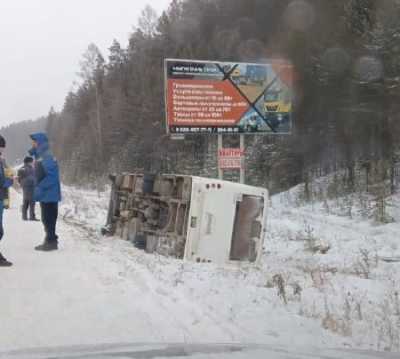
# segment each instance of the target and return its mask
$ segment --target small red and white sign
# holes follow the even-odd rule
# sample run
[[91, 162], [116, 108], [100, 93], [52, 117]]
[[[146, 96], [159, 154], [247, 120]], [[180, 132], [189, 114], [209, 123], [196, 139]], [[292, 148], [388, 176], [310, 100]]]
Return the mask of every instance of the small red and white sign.
[[218, 164], [220, 169], [241, 169], [243, 165], [244, 155], [244, 150], [239, 148], [223, 148], [218, 151]]

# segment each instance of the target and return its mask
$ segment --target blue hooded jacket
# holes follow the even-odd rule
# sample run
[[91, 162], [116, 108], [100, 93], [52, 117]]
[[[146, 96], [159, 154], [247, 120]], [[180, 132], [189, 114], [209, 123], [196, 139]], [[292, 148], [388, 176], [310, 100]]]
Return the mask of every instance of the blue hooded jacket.
[[33, 148], [28, 152], [36, 159], [35, 172], [36, 182], [34, 192], [34, 201], [48, 203], [57, 202], [61, 201], [61, 193], [58, 163], [50, 152], [48, 139], [46, 133], [35, 133], [30, 136], [32, 140], [36, 141], [39, 145], [35, 148]]

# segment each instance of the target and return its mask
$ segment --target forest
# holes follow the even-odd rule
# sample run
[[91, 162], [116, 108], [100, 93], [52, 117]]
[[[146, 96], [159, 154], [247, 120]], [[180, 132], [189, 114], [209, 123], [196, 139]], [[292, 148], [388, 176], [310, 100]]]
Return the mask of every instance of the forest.
[[[64, 183], [70, 184], [105, 183], [110, 172], [164, 172], [217, 177], [216, 135], [187, 135], [183, 141], [172, 140], [166, 133], [165, 126], [163, 62], [165, 58], [176, 58], [206, 60], [258, 62], [262, 59], [282, 58], [292, 63], [295, 69], [294, 128], [291, 135], [246, 136], [246, 183], [266, 187], [274, 193], [305, 182], [305, 197], [311, 196], [311, 179], [333, 173], [338, 186], [352, 193], [360, 187], [385, 195], [396, 190], [399, 182], [400, 86], [400, 2], [393, 0], [172, 0], [167, 10], [159, 16], [149, 5], [145, 7], [130, 37], [128, 46], [124, 49], [116, 40], [110, 45], [108, 54], [102, 54], [95, 44], [90, 44], [82, 57], [79, 70], [79, 86], [66, 95], [64, 107], [60, 112], [51, 110], [47, 116], [47, 128], [54, 152], [61, 164]], [[238, 139], [231, 137], [224, 140], [232, 144]], [[227, 176], [235, 180], [236, 173]]]
[[24, 157], [28, 155], [28, 151], [31, 147], [31, 143], [30, 134], [41, 131], [45, 131], [47, 123], [47, 119], [45, 116], [38, 119], [13, 123], [0, 129], [0, 133], [6, 140], [5, 158], [9, 166], [18, 166], [23, 164]]

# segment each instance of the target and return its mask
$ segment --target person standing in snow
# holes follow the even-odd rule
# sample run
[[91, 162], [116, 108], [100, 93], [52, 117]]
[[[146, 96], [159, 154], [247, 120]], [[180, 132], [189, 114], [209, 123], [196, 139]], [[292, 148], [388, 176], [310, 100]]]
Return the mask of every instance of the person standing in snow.
[[[6, 168], [4, 159], [0, 157], [0, 241], [2, 240], [4, 233], [3, 223], [4, 201], [5, 197], [6, 199], [7, 190], [13, 183], [12, 179], [7, 177], [5, 173], [5, 168]], [[0, 253], [0, 267], [7, 267], [12, 266], [12, 263], [9, 261]], [[0, 135], [0, 155], [2, 155], [6, 145], [5, 139]]]
[[40, 202], [41, 212], [41, 217], [45, 232], [45, 238], [43, 244], [36, 246], [34, 250], [43, 251], [53, 251], [58, 249], [58, 237], [56, 233], [56, 225], [58, 214], [58, 204], [61, 200], [61, 193], [58, 164], [50, 151], [48, 138], [45, 133], [37, 133], [30, 136], [33, 142], [32, 148], [29, 152], [35, 159], [35, 184], [33, 200]]
[[28, 208], [29, 210], [29, 221], [36, 221], [35, 212], [35, 203], [33, 199], [33, 196], [35, 184], [35, 175], [33, 165], [33, 158], [28, 156], [24, 160], [24, 166], [18, 170], [18, 181], [22, 188], [23, 192], [22, 217], [23, 220], [28, 220]]

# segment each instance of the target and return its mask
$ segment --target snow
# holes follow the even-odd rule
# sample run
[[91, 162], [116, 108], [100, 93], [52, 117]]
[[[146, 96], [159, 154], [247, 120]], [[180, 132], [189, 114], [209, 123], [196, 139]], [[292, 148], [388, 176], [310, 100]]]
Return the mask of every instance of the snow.
[[[267, 240], [268, 256], [275, 257], [273, 261], [265, 260], [265, 269], [274, 272], [282, 272], [283, 278], [288, 278], [288, 282], [297, 283], [303, 288], [300, 302], [296, 305], [300, 315], [321, 320], [324, 326], [350, 340], [352, 346], [382, 350], [400, 350], [400, 302], [399, 298], [400, 278], [400, 263], [387, 263], [381, 260], [386, 256], [394, 258], [399, 256], [400, 225], [399, 194], [389, 198], [388, 209], [393, 222], [385, 224], [377, 224], [373, 219], [371, 208], [361, 217], [361, 207], [357, 200], [360, 194], [329, 201], [325, 199], [309, 204], [299, 204], [299, 199], [302, 189], [301, 186], [273, 198], [273, 212], [270, 220]], [[307, 253], [307, 245], [310, 241], [326, 243], [331, 247], [327, 254]], [[348, 217], [349, 208], [343, 209], [343, 202], [351, 203], [352, 216]], [[321, 190], [325, 184], [320, 183]], [[374, 201], [370, 198], [371, 205]]]
[[91, 190], [87, 190], [65, 186], [63, 186], [63, 199], [59, 210], [61, 218], [67, 223], [79, 225], [79, 226], [84, 228], [93, 234], [99, 233], [101, 227], [105, 224], [105, 220], [107, 213], [110, 191], [110, 187], [106, 191], [100, 192]]
[[383, 353], [360, 351], [336, 350], [308, 350], [306, 351], [294, 349], [288, 346], [284, 347], [276, 347], [264, 345], [260, 345], [204, 344], [186, 344], [116, 344], [89, 346], [59, 347], [48, 349], [35, 349], [0, 353], [0, 358], [15, 359], [31, 359], [68, 358], [100, 358], [104, 359], [123, 358], [143, 358], [176, 359], [184, 357], [195, 359], [208, 359], [212, 358], [219, 359], [291, 359], [365, 359], [398, 359], [398, 354], [394, 353]]
[[[390, 212], [395, 222], [379, 226], [368, 218], [340, 216], [340, 204], [326, 201], [303, 204], [299, 199], [300, 187], [273, 197], [268, 220], [268, 228], [262, 264], [258, 267], [224, 268], [209, 264], [191, 263], [155, 255], [149, 255], [116, 238], [102, 238], [98, 231], [105, 221], [109, 194], [64, 187], [64, 201], [60, 208], [61, 220], [59, 224], [60, 251], [53, 253], [37, 253], [32, 248], [44, 238], [41, 223], [21, 222], [18, 211], [21, 199], [18, 193], [12, 192], [12, 208], [5, 213], [5, 237], [0, 249], [16, 265], [8, 269], [1, 269], [0, 351], [22, 348], [113, 343], [256, 343], [276, 346], [306, 348], [309, 354], [311, 348], [349, 348], [399, 351], [400, 308], [397, 293], [400, 281], [400, 264], [382, 262], [379, 257], [399, 255], [400, 221], [399, 196], [393, 197]], [[330, 244], [330, 250], [325, 254], [310, 252], [307, 246], [311, 243]], [[277, 291], [277, 274], [283, 281], [284, 293]]]

